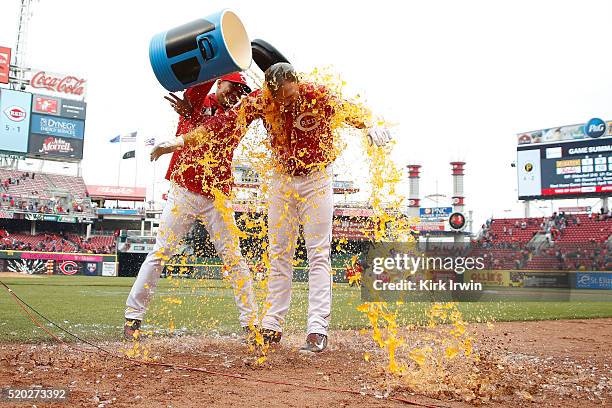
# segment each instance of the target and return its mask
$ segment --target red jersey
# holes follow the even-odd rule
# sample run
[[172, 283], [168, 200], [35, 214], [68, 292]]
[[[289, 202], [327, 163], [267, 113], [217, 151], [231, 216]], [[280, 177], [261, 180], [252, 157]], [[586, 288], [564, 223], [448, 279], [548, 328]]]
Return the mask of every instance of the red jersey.
[[[220, 139], [233, 143], [237, 146], [247, 125], [255, 119], [262, 119], [267, 130], [274, 154], [285, 172], [292, 175], [304, 175], [323, 168], [333, 161], [336, 157], [332, 127], [332, 122], [335, 111], [335, 99], [327, 88], [308, 83], [300, 83], [300, 97], [297, 103], [287, 110], [280, 109], [274, 104], [266, 100], [266, 96], [259, 90], [250, 94], [250, 98], [243, 102], [239, 108], [230, 110], [222, 115], [218, 115], [206, 121], [203, 125], [205, 130], [219, 135]], [[246, 124], [236, 122], [239, 117], [246, 119]]]
[[[231, 166], [234, 151], [240, 140], [236, 133], [223, 131], [223, 126], [210, 125], [214, 136], [208, 141], [197, 146], [186, 146], [173, 154], [166, 175], [167, 179], [190, 191], [210, 198], [214, 198], [213, 190], [217, 190], [226, 195], [230, 194], [233, 182]], [[185, 117], [180, 118], [176, 134], [177, 137], [182, 135], [209, 121], [214, 117], [224, 115], [224, 109], [218, 102], [215, 94], [208, 94], [215, 81], [195, 86], [186, 90], [184, 96], [192, 103], [193, 113], [189, 118]]]
[[270, 137], [271, 145], [275, 155], [286, 172], [292, 175], [304, 175], [316, 170], [320, 170], [335, 160], [334, 139], [332, 129], [332, 121], [335, 110], [334, 104], [336, 100], [326, 87], [308, 83], [299, 83], [299, 101], [289, 108], [268, 110], [263, 104], [262, 119]]

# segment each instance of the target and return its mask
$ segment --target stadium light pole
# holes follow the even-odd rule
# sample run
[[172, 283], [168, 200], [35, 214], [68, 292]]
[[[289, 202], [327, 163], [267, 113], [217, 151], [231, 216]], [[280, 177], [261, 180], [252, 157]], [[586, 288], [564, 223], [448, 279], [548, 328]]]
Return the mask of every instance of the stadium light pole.
[[33, 14], [33, 4], [40, 0], [21, 0], [20, 3], [17, 32], [17, 39], [15, 48], [14, 63], [13, 69], [15, 73], [15, 76], [11, 82], [11, 88], [15, 90], [23, 90], [28, 82], [24, 79], [26, 69], [27, 49], [27, 42], [29, 34], [29, 24]]

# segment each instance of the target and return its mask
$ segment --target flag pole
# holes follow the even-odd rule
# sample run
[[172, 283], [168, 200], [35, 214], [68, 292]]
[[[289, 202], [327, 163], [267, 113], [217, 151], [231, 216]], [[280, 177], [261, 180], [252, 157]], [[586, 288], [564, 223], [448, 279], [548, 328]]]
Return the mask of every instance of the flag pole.
[[138, 155], [136, 155], [137, 145], [138, 147], [138, 142], [136, 142], [135, 145], [134, 150], [135, 168], [134, 187], [138, 186], [137, 185], [138, 167]]
[[117, 187], [121, 186], [120, 185], [121, 164], [122, 160], [122, 141], [123, 139], [121, 133], [119, 136], [119, 143], [120, 149], [119, 147], [120, 152], [119, 157], [118, 173], [117, 182]]
[[156, 169], [157, 161], [154, 161], [153, 164], [153, 176], [152, 195], [152, 199], [153, 209], [155, 209], [155, 199], [156, 201], [155, 195], [156, 177]]

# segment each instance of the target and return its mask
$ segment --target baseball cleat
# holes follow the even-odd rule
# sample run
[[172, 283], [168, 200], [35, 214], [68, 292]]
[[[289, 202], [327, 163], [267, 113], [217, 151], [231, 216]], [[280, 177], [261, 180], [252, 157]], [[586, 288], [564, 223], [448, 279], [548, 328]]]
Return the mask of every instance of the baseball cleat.
[[140, 333], [141, 320], [134, 319], [130, 319], [126, 318], [124, 325], [124, 339], [131, 341], [136, 340], [140, 337], [141, 331]]
[[328, 340], [326, 335], [321, 334], [317, 333], [310, 333], [306, 338], [305, 344], [298, 350], [302, 353], [318, 353], [324, 351], [327, 347]]

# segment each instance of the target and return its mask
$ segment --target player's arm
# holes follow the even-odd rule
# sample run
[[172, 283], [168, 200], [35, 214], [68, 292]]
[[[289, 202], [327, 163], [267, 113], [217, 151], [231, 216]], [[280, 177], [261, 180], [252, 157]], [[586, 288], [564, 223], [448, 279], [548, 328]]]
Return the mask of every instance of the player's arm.
[[193, 130], [182, 135], [183, 145], [192, 146], [198, 146], [207, 142], [212, 134], [228, 134], [237, 135], [241, 138], [245, 134], [249, 126], [253, 121], [261, 116], [261, 102], [258, 89], [245, 97], [231, 109], [223, 114], [212, 117], [202, 125]]
[[344, 123], [352, 127], [359, 129], [367, 129], [367, 136], [370, 143], [373, 143], [380, 147], [385, 145], [392, 140], [392, 136], [390, 132], [386, 127], [368, 123], [363, 119], [372, 116], [366, 109], [358, 105], [348, 101], [342, 101], [345, 105], [345, 109], [348, 113], [344, 119]]
[[241, 104], [234, 108], [223, 114], [210, 117], [203, 123], [199, 126], [177, 137], [173, 140], [160, 143], [153, 148], [150, 155], [151, 161], [154, 161], [163, 155], [172, 153], [186, 146], [198, 146], [208, 143], [212, 135], [228, 133], [233, 134], [240, 133], [239, 137], [242, 137], [246, 132], [250, 123], [258, 117], [259, 111], [256, 106], [257, 101], [257, 97], [248, 96]]

